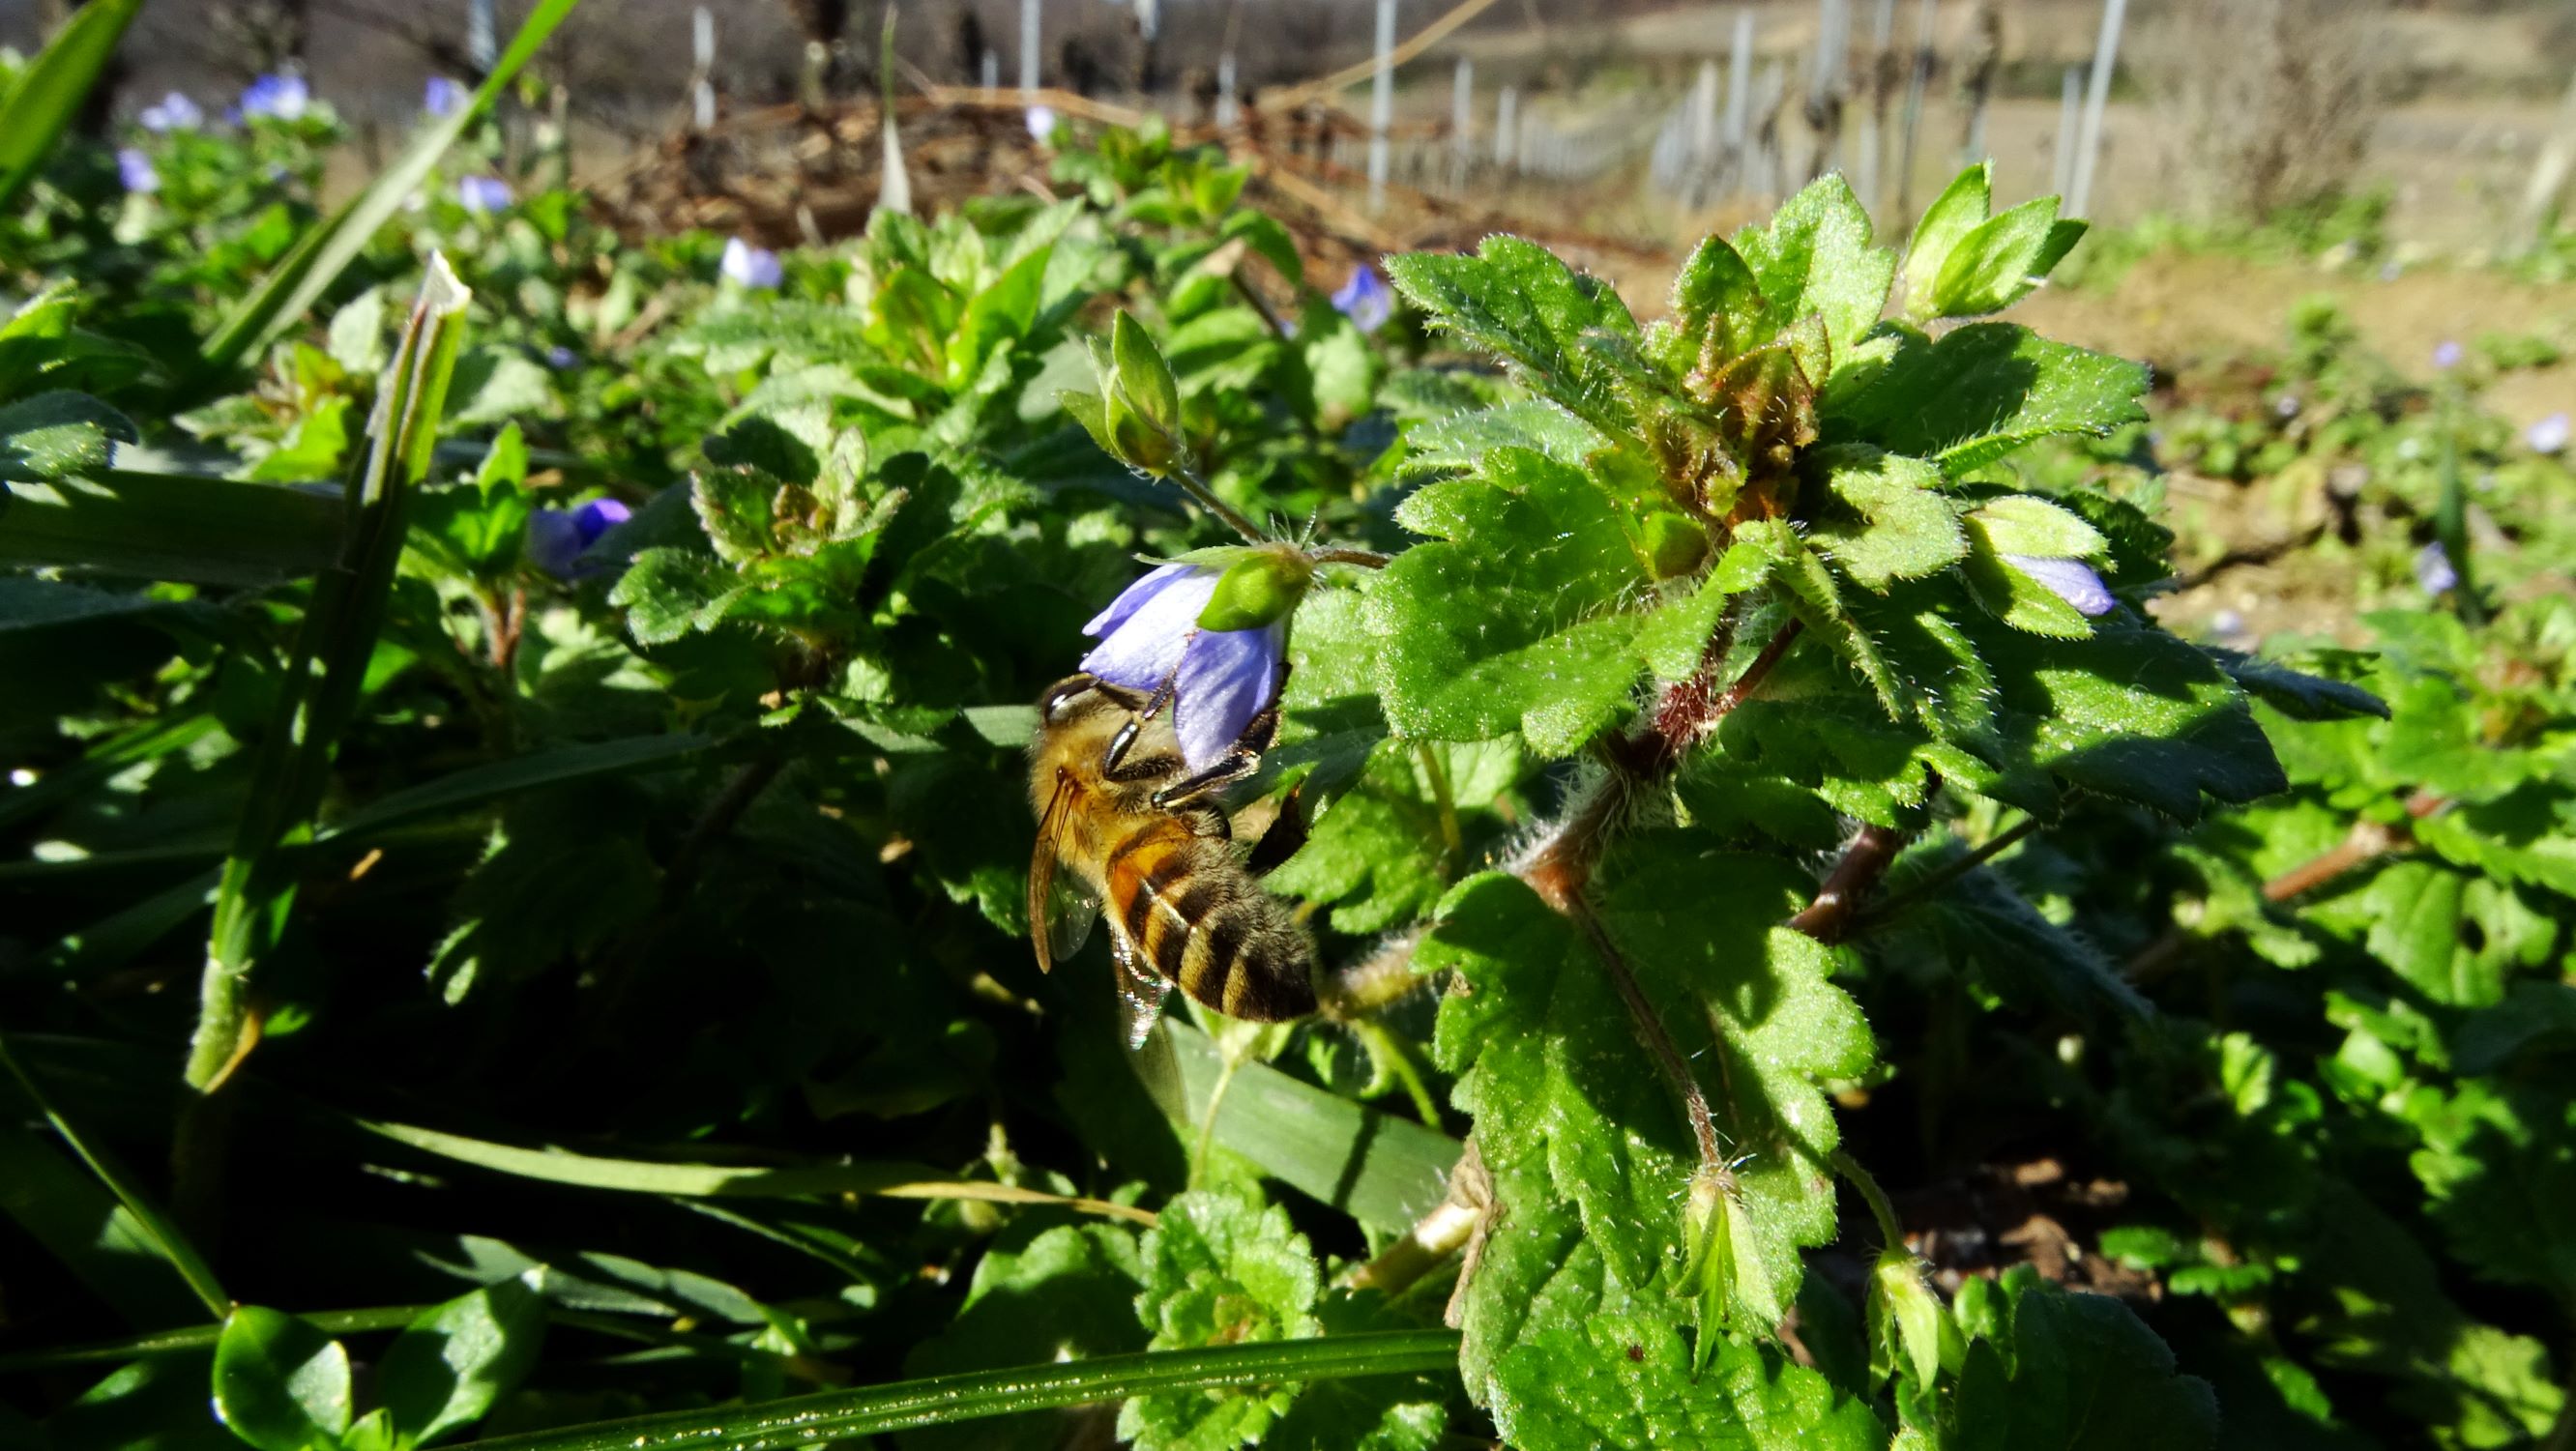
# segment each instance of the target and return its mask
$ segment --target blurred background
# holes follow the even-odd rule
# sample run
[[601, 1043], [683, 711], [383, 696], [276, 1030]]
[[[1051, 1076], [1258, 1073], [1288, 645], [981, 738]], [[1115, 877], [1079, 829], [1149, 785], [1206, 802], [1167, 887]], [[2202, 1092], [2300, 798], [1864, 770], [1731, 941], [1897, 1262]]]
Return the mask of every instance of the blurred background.
[[[617, 0], [581, 9], [544, 54], [514, 124], [530, 151], [569, 157], [572, 182], [629, 233], [706, 228], [788, 246], [856, 235], [880, 194], [880, 98], [894, 96], [917, 200], [1049, 187], [1046, 156], [1024, 121], [1033, 102], [1089, 121], [1134, 122], [1151, 113], [1256, 163], [1253, 194], [1330, 273], [1400, 248], [1463, 246], [1496, 229], [1536, 236], [1650, 306], [1688, 243], [1757, 216], [1822, 170], [1841, 169], [1892, 233], [1969, 157], [1995, 157], [1998, 204], [2054, 191], [2102, 226], [2050, 289], [2023, 306], [2032, 324], [2092, 346], [2168, 362], [2276, 341], [2287, 295], [2332, 297], [2373, 349], [2423, 374], [2441, 341], [2503, 330], [2576, 345], [2576, 258], [2557, 223], [2576, 163], [2576, 5], [2566, 0], [1786, 0], [1718, 5], [1601, 0], [999, 0], [890, 6], [879, 0]], [[330, 186], [354, 191], [410, 133], [432, 78], [475, 79], [527, 0], [195, 0], [147, 7], [90, 122], [112, 129], [175, 91], [218, 114], [257, 76], [300, 72], [356, 139], [333, 158]], [[2498, 379], [2492, 405], [2527, 422], [2576, 397], [2576, 369], [2545, 359]], [[0, 3], [0, 41], [27, 48], [72, 0]]]

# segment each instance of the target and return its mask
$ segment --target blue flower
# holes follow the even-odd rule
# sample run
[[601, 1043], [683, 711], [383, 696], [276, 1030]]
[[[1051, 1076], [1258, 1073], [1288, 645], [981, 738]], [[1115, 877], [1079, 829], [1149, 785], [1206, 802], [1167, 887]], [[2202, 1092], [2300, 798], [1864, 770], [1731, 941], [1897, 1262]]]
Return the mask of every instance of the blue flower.
[[1356, 267], [1346, 284], [1330, 296], [1331, 304], [1364, 333], [1374, 333], [1391, 318], [1394, 304], [1393, 295], [1373, 268], [1364, 263]]
[[2439, 370], [2447, 371], [2458, 366], [2464, 360], [2464, 348], [2455, 340], [2445, 340], [2436, 347], [2432, 356], [2433, 365]]
[[2077, 559], [2005, 553], [2002, 558], [2020, 572], [2051, 591], [2084, 616], [2099, 617], [2114, 608], [2115, 600], [2105, 584], [2094, 570]]
[[1027, 108], [1025, 121], [1028, 132], [1032, 139], [1041, 144], [1050, 144], [1060, 122], [1059, 114], [1051, 107], [1037, 105]]
[[2524, 441], [2533, 452], [2546, 455], [2560, 453], [2567, 449], [2571, 440], [2571, 419], [2569, 411], [2561, 410], [2534, 423], [2525, 432]]
[[1223, 570], [1183, 563], [1161, 565], [1133, 583], [1083, 629], [1103, 642], [1081, 661], [1081, 669], [1101, 679], [1133, 690], [1153, 692], [1168, 682], [1173, 686], [1172, 722], [1186, 764], [1193, 773], [1204, 770], [1220, 761], [1255, 717], [1276, 698], [1284, 668], [1286, 619], [1253, 629], [1214, 631], [1201, 629], [1197, 621], [1214, 594]]
[[588, 552], [609, 529], [630, 519], [632, 510], [625, 504], [612, 498], [598, 498], [569, 509], [538, 509], [530, 516], [526, 544], [527, 557], [541, 570], [560, 579], [575, 580], [594, 574], [616, 562], [607, 558], [589, 556]]
[[2459, 583], [2458, 574], [2442, 543], [2437, 540], [2426, 544], [2414, 561], [2414, 571], [2418, 584], [2427, 594], [2437, 596], [2455, 589]]
[[578, 365], [580, 360], [578, 354], [568, 346], [557, 344], [548, 348], [545, 357], [547, 365], [552, 369], [558, 371], [570, 370]]
[[466, 103], [470, 94], [464, 86], [449, 77], [436, 75], [429, 77], [424, 87], [423, 111], [433, 118], [444, 118], [454, 113]]
[[513, 194], [509, 186], [498, 178], [483, 176], [467, 176], [457, 182], [457, 196], [460, 203], [468, 212], [480, 215], [504, 210], [512, 204]]
[[157, 192], [160, 186], [160, 180], [149, 156], [138, 148], [120, 148], [116, 154], [120, 180], [125, 190], [131, 193], [146, 194]]
[[266, 117], [286, 121], [298, 120], [307, 112], [311, 101], [310, 88], [302, 76], [289, 73], [261, 75], [243, 92], [238, 104], [239, 112], [246, 118]]
[[749, 243], [739, 236], [728, 240], [720, 262], [720, 272], [722, 276], [746, 288], [767, 290], [779, 287], [783, 280], [783, 268], [779, 256], [774, 252]]
[[161, 101], [144, 109], [138, 116], [139, 123], [148, 131], [158, 134], [178, 130], [194, 130], [203, 124], [204, 114], [200, 107], [184, 94], [174, 90], [167, 93]]

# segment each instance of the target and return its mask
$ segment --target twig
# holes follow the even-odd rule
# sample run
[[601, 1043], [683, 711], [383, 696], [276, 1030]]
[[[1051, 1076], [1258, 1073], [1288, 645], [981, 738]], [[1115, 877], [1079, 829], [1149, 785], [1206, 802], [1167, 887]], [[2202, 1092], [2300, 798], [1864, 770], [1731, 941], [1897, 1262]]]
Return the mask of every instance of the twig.
[[1450, 1173], [1446, 1197], [1409, 1230], [1375, 1257], [1345, 1274], [1340, 1284], [1351, 1290], [1375, 1289], [1392, 1298], [1411, 1286], [1452, 1254], [1467, 1245], [1489, 1207], [1484, 1190], [1484, 1176], [1474, 1169], [1472, 1152]]
[[[2267, 901], [2278, 903], [2303, 895], [2378, 857], [2412, 844], [2413, 838], [2407, 823], [2387, 824], [2365, 819], [2356, 822], [2343, 842], [2265, 883], [2262, 892]], [[2409, 822], [2422, 819], [2444, 808], [2449, 802], [2437, 794], [2420, 790], [2408, 798], [2404, 808]]]
[[1893, 863], [1913, 833], [1869, 824], [1853, 839], [1811, 903], [1788, 920], [1786, 925], [1826, 944], [1837, 942], [1851, 929], [1860, 905]]
[[1975, 848], [1931, 870], [1899, 892], [1864, 913], [1859, 926], [1873, 926], [1898, 914], [1918, 901], [1987, 862], [2034, 832], [2041, 824], [2036, 817], [2027, 817]]
[[1723, 1174], [1726, 1159], [1707, 1100], [1680, 1050], [1588, 902], [1579, 894], [1557, 906], [1583, 929], [1631, 1017], [1634, 1026], [1685, 1109], [1703, 1166]]
[[[1373, 77], [1381, 64], [1374, 56], [1308, 83], [1261, 95], [1254, 104], [1262, 111], [1289, 111], [1316, 97], [1327, 95]], [[1465, 0], [1389, 52], [1383, 63], [1392, 69], [1410, 61], [1490, 6], [1495, 0]]]

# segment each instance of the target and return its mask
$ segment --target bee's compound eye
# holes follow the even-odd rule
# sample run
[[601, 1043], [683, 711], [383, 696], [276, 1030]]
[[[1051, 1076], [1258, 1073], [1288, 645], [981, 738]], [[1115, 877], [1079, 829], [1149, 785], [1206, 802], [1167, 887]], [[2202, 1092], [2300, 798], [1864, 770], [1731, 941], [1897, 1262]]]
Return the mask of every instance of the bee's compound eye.
[[1053, 694], [1044, 703], [1042, 714], [1049, 723], [1059, 722], [1066, 718], [1082, 698], [1092, 693], [1092, 687], [1088, 683], [1064, 688]]

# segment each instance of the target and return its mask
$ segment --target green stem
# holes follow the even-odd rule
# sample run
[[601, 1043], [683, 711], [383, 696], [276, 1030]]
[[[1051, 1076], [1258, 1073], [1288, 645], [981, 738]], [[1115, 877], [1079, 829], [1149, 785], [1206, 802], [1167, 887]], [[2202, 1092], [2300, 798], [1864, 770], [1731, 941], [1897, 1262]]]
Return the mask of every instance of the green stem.
[[458, 1451], [779, 1451], [859, 1436], [1006, 1414], [1122, 1400], [1140, 1395], [1454, 1370], [1460, 1336], [1444, 1329], [1356, 1334], [1245, 1346], [1139, 1353], [935, 1378], [744, 1406], [698, 1408], [468, 1443]]
[[1377, 1020], [1364, 1018], [1352, 1025], [1390, 1070], [1407, 1093], [1421, 1122], [1435, 1130], [1442, 1126], [1436, 1101], [1408, 1043]]
[[1876, 926], [1898, 914], [1915, 903], [1998, 855], [2036, 830], [2041, 823], [2034, 817], [2026, 817], [1975, 848], [1930, 871], [1864, 914], [1860, 925], [1865, 929]]
[[1436, 748], [1428, 742], [1416, 742], [1415, 750], [1430, 785], [1438, 815], [1439, 828], [1447, 857], [1453, 863], [1463, 855], [1463, 839], [1454, 802], [1453, 787], [1443, 759]]
[[1838, 1149], [1830, 1155], [1829, 1162], [1863, 1197], [1879, 1226], [1885, 1248], [1896, 1248], [1905, 1244], [1901, 1222], [1896, 1215], [1891, 1203], [1872, 1175], [1846, 1152]]
[[2459, 458], [2456, 388], [2445, 383], [2441, 388], [2439, 469], [2441, 494], [2436, 516], [2436, 533], [2457, 581], [2451, 593], [2463, 622], [2474, 628], [2484, 624], [2487, 615], [2476, 583], [2466, 521], [2465, 489]]
[[[1251, 545], [1264, 545], [1276, 542], [1256, 524], [1223, 500], [1186, 464], [1175, 459], [1168, 476], [1205, 510], [1226, 524]], [[1181, 442], [1175, 437], [1173, 444], [1176, 454], [1182, 449]]]

